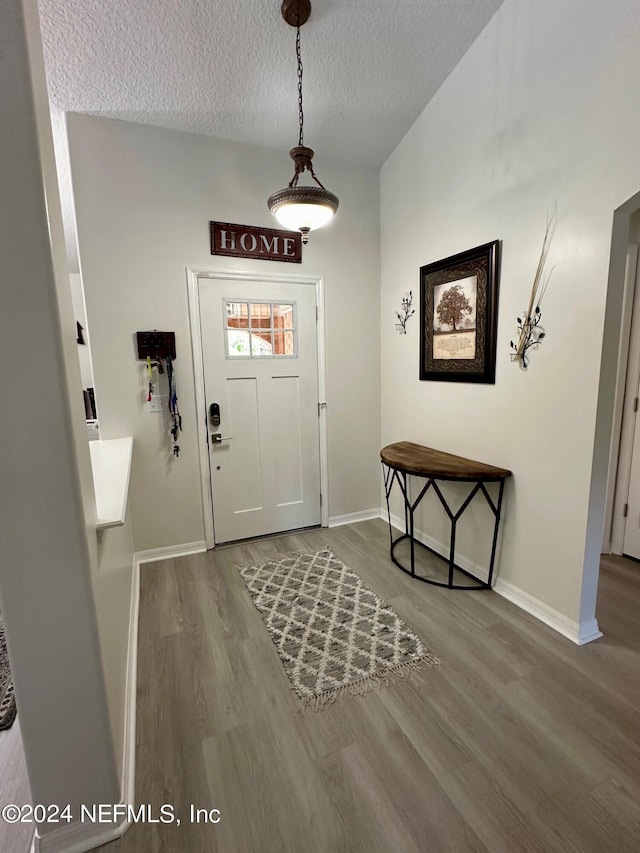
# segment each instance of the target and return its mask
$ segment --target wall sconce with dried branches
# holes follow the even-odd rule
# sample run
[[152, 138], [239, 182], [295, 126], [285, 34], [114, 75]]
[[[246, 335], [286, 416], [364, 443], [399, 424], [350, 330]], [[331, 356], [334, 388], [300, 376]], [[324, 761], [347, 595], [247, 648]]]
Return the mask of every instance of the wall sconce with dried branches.
[[396, 311], [396, 315], [398, 322], [396, 322], [395, 327], [399, 334], [406, 334], [406, 323], [409, 317], [411, 317], [415, 312], [415, 310], [411, 308], [412, 302], [412, 290], [403, 295], [400, 312]]
[[518, 333], [517, 343], [510, 341], [511, 352], [511, 361], [518, 362], [521, 369], [527, 369], [529, 362], [529, 352], [532, 348], [537, 349], [546, 335], [544, 328], [540, 325], [541, 315], [541, 304], [549, 283], [554, 266], [543, 283], [543, 272], [557, 223], [557, 207], [555, 206], [547, 218], [546, 228], [541, 252], [530, 295], [527, 311], [517, 317]]

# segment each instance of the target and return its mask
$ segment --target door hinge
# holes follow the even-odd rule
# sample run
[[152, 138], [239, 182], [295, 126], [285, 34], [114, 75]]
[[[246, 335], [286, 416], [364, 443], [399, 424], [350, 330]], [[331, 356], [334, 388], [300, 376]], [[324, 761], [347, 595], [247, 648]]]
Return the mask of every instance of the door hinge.
[[323, 500], [322, 493], [320, 493], [320, 506], [322, 509]]
[[321, 411], [327, 407], [327, 403], [325, 402], [319, 402], [318, 405], [318, 415], [320, 418]]
[[628, 503], [626, 503], [624, 504], [623, 513], [623, 517], [625, 517], [626, 518], [628, 514]]
[[636, 412], [638, 411], [638, 398], [637, 396], [634, 400], [634, 404], [633, 411]]
[[318, 307], [316, 304], [315, 310], [316, 324], [318, 321]]

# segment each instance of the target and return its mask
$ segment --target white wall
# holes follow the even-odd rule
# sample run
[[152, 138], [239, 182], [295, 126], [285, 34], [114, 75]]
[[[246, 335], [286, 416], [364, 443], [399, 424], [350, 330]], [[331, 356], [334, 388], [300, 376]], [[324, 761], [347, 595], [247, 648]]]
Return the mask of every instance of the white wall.
[[[80, 256], [89, 327], [101, 437], [135, 436], [136, 458], [131, 481], [131, 507], [136, 549], [140, 550], [197, 541], [204, 539], [195, 424], [195, 410], [185, 267], [313, 274], [325, 277], [329, 467], [329, 515], [334, 516], [379, 507], [379, 263], [378, 186], [376, 172], [324, 162], [318, 151], [316, 167], [323, 182], [340, 197], [340, 209], [333, 224], [312, 234], [301, 265], [211, 257], [207, 223], [216, 220], [275, 227], [266, 205], [267, 196], [290, 180], [289, 153], [234, 144], [200, 136], [94, 117], [68, 115], [68, 134]], [[177, 384], [184, 429], [179, 460], [174, 458], [162, 416], [143, 413], [144, 375], [134, 349], [134, 332], [147, 329], [176, 330]]]
[[[614, 6], [589, 0], [507, 0], [383, 167], [381, 174], [382, 356], [382, 444], [405, 438], [512, 469], [500, 557], [500, 578], [577, 624], [593, 617], [598, 547], [602, 530], [603, 486], [590, 491], [613, 211], [640, 188], [640, 115], [634, 107], [640, 75], [640, 17], [636, 0], [619, 0]], [[418, 320], [410, 321], [406, 338], [393, 332], [393, 313], [404, 290], [418, 291], [419, 266], [497, 238], [503, 242], [495, 386], [418, 381]], [[525, 309], [542, 242], [546, 215], [557, 202], [560, 219], [549, 262], [559, 262], [543, 305], [543, 323], [548, 335], [526, 373], [509, 361], [509, 342], [516, 332], [515, 317]], [[585, 543], [589, 541], [589, 592], [582, 598]]]
[[[93, 557], [90, 546], [95, 510], [73, 316], [56, 179], [36, 5], [32, 0], [9, 0], [0, 5], [0, 251], [0, 286], [2, 290], [0, 333], [6, 364], [0, 381], [4, 412], [1, 449], [0, 538], [0, 590], [33, 803], [70, 804], [77, 815], [80, 803], [117, 802], [119, 789], [106, 697], [90, 571]], [[43, 838], [58, 829], [54, 823], [38, 827]]]

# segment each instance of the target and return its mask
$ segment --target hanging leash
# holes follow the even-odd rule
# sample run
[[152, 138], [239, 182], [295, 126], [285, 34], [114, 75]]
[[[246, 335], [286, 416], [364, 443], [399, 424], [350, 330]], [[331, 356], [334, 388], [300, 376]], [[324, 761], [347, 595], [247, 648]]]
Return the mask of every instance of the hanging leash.
[[146, 362], [148, 377], [148, 393], [147, 402], [151, 402], [154, 390], [153, 381], [152, 383], [153, 376], [151, 358], [147, 356]]
[[179, 457], [180, 448], [177, 442], [178, 433], [182, 431], [182, 421], [178, 406], [178, 401], [172, 361], [171, 357], [167, 354], [166, 359], [166, 365], [169, 388], [169, 410], [172, 420], [172, 426], [170, 432], [172, 436], [173, 444], [173, 452], [176, 457]]

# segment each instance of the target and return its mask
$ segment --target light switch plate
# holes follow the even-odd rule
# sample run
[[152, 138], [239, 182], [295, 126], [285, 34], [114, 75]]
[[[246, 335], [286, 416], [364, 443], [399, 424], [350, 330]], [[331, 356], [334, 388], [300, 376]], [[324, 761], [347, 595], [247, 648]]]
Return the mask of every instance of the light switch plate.
[[145, 404], [147, 413], [161, 413], [167, 409], [168, 403], [168, 395], [153, 395], [151, 401]]

